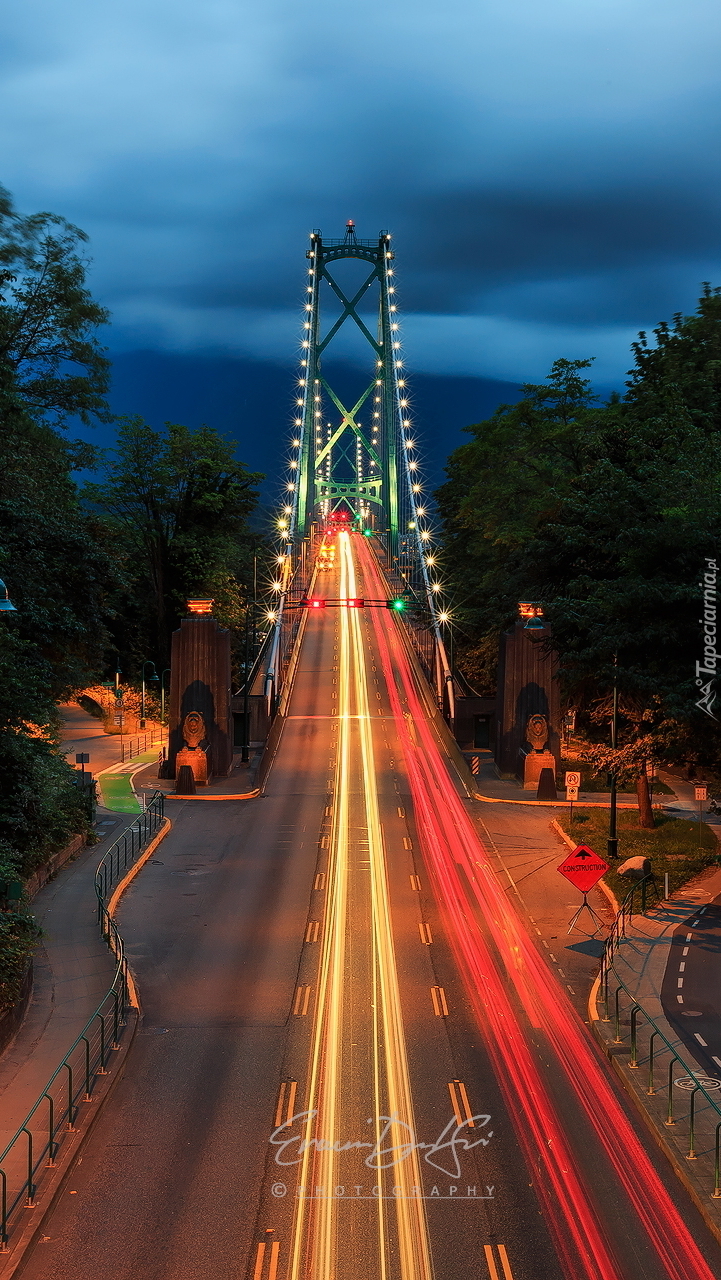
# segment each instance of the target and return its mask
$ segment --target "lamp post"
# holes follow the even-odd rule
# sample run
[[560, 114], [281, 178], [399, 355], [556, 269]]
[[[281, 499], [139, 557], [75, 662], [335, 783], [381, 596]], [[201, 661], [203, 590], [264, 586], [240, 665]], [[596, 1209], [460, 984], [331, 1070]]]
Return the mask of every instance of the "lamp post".
[[[617, 821], [617, 775], [614, 770], [610, 775], [609, 834], [607, 844], [608, 859], [615, 861], [618, 857]], [[618, 657], [616, 652], [614, 659], [612, 715], [611, 724], [611, 747], [615, 750], [617, 746], [618, 718], [618, 690], [617, 677]]]
[[166, 674], [170, 674], [171, 668], [165, 668], [161, 673], [160, 681], [161, 691], [161, 723], [165, 725], [165, 687], [164, 678]]
[[143, 663], [142, 670], [142, 684], [141, 711], [140, 728], [145, 730], [146, 724], [145, 710], [146, 692], [146, 681], [145, 670], [147, 666], [151, 666], [153, 672], [149, 677], [149, 682], [157, 682], [158, 678], [153, 660], [147, 660]]
[[243, 741], [241, 753], [241, 763], [249, 763], [249, 660], [249, 616], [250, 602], [246, 600], [245, 617], [245, 638], [243, 716]]
[[9, 599], [9, 593], [4, 581], [0, 580], [0, 612], [17, 612], [16, 608]]

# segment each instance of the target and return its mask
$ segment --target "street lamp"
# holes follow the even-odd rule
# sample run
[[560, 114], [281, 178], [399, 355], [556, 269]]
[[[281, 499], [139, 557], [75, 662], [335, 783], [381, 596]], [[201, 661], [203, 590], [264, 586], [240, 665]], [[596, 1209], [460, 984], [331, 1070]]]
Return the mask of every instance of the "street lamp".
[[171, 668], [167, 668], [162, 671], [160, 679], [161, 693], [161, 723], [165, 725], [165, 689], [164, 678], [166, 674], [170, 674]]
[[[609, 836], [607, 843], [608, 858], [615, 861], [618, 857], [617, 821], [617, 775], [615, 771], [610, 774]], [[614, 656], [612, 716], [611, 723], [611, 747], [615, 750], [617, 746], [618, 718], [618, 690], [617, 677], [618, 657], [616, 652]]]
[[153, 660], [147, 660], [143, 663], [142, 670], [142, 690], [141, 713], [140, 728], [145, 729], [145, 711], [146, 689], [146, 681], [145, 670], [147, 666], [151, 666], [153, 672], [149, 677], [149, 682], [157, 682], [158, 679]]
[[0, 578], [0, 611], [5, 612], [13, 612], [17, 611], [15, 607], [10, 600], [8, 590], [4, 582]]

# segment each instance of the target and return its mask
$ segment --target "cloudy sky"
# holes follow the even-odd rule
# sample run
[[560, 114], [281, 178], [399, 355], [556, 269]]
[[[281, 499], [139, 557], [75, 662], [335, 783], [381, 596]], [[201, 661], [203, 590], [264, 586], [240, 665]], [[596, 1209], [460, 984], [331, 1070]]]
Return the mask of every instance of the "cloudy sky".
[[92, 288], [114, 314], [108, 345], [117, 356], [123, 409], [172, 387], [185, 377], [193, 407], [205, 412], [202, 385], [209, 369], [224, 369], [235, 399], [255, 369], [260, 381], [295, 357], [308, 230], [338, 236], [351, 216], [363, 237], [393, 231], [407, 361], [440, 402], [445, 396], [461, 417], [472, 412], [460, 391], [475, 378], [480, 393], [492, 383], [543, 379], [553, 358], [594, 356], [598, 386], [622, 385], [635, 332], [694, 304], [702, 280], [721, 283], [719, 203], [719, 82], [721, 14], [717, 0], [311, 0], [122, 0], [25, 0], [4, 10], [0, 48], [0, 178], [24, 213], [49, 208], [82, 226], [91, 236]]

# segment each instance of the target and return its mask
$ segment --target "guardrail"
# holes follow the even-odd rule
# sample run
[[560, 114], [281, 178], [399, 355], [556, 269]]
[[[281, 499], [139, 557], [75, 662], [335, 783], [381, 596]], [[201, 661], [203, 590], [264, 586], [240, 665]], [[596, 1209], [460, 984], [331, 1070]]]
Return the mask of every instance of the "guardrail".
[[0, 1156], [0, 1254], [7, 1253], [11, 1230], [22, 1209], [35, 1207], [37, 1189], [44, 1169], [53, 1169], [59, 1151], [67, 1137], [77, 1131], [77, 1121], [83, 1105], [90, 1102], [98, 1079], [107, 1074], [107, 1064], [111, 1054], [119, 1049], [128, 1006], [128, 968], [121, 936], [107, 909], [108, 895], [155, 833], [163, 820], [164, 794], [156, 793], [144, 812], [104, 855], [96, 871], [95, 888], [98, 901], [98, 922], [103, 936], [116, 960], [116, 969], [109, 989], [58, 1066], [23, 1122]]
[[[621, 1047], [628, 1045], [629, 1069], [647, 1072], [645, 1093], [650, 1098], [658, 1098], [655, 1117], [667, 1128], [679, 1126], [687, 1135], [686, 1159], [694, 1161], [704, 1157], [713, 1161], [713, 1178], [709, 1194], [712, 1199], [721, 1199], [721, 1096], [718, 1101], [711, 1095], [717, 1088], [716, 1081], [704, 1075], [697, 1065], [690, 1066], [656, 1021], [643, 1007], [614, 968], [614, 961], [624, 941], [628, 941], [627, 927], [633, 915], [645, 915], [648, 893], [652, 887], [658, 893], [653, 876], [647, 876], [636, 884], [625, 897], [605, 944], [600, 976], [599, 1001], [603, 1008], [602, 1022], [614, 1024], [614, 1037], [610, 1044]], [[679, 1116], [679, 1098], [688, 1096], [688, 1110]], [[637, 899], [641, 907], [640, 913], [633, 909]], [[659, 1089], [658, 1081], [663, 1078], [665, 1083]], [[650, 1103], [651, 1115], [655, 1106]]]

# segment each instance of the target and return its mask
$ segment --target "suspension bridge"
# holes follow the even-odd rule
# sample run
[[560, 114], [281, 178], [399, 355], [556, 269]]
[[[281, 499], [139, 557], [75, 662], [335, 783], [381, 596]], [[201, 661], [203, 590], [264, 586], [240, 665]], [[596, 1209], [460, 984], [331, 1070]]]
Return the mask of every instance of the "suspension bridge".
[[[483, 824], [451, 734], [455, 697], [443, 638], [447, 617], [414, 434], [390, 235], [361, 241], [350, 222], [342, 239], [310, 238], [293, 427], [277, 531], [277, 578], [268, 634], [245, 688], [266, 747], [256, 789], [238, 788], [238, 769], [189, 802], [176, 795], [172, 829], [119, 904], [117, 922], [142, 1000], [143, 1018], [117, 1086], [46, 1217], [35, 1199], [46, 1153], [52, 1167], [64, 1123], [74, 1133], [94, 1087], [88, 1050], [79, 1104], [60, 1067], [8, 1149], [17, 1157], [3, 1171], [1, 1249], [28, 1237], [23, 1280], [136, 1280], [580, 1280], [710, 1280], [721, 1273], [717, 1245], [688, 1206], [679, 1212], [659, 1153], [641, 1139], [569, 995], [561, 967], [537, 945], [505, 863]], [[511, 801], [499, 838], [521, 843], [521, 871], [549, 863], [547, 823], [523, 826]], [[120, 1075], [111, 1050], [102, 1039], [101, 1072]]]
[[[394, 599], [443, 715], [454, 722], [454, 686], [443, 633], [451, 618], [443, 600], [429, 508], [422, 481], [401, 337], [401, 325], [391, 235], [381, 230], [377, 240], [358, 239], [353, 221], [348, 221], [343, 239], [324, 239], [317, 229], [310, 237], [294, 416], [283, 504], [277, 516], [279, 601], [262, 678], [268, 714], [275, 711], [299, 623], [297, 610], [307, 595], [313, 570], [313, 555], [324, 533], [346, 518], [350, 529], [373, 540], [389, 599]], [[358, 367], [365, 356], [367, 373], [353, 379], [333, 357], [343, 342], [345, 326], [353, 327], [362, 349], [353, 353]], [[338, 265], [360, 264], [360, 279], [338, 282]]]

